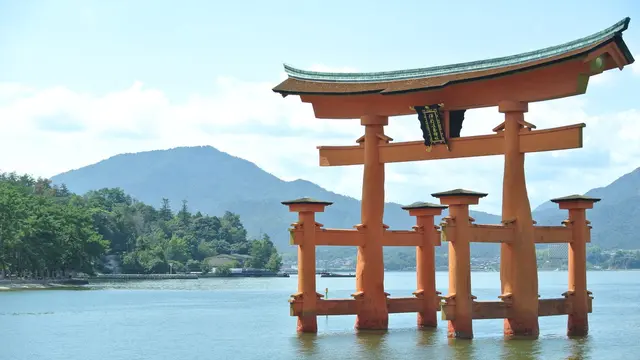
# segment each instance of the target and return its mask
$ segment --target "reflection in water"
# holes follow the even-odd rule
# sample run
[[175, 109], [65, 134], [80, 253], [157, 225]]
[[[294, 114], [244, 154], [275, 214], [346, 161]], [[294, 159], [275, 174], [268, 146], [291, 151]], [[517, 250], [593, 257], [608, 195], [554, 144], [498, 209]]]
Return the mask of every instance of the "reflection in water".
[[569, 338], [570, 345], [569, 346], [569, 351], [570, 355], [565, 359], [570, 360], [582, 360], [587, 358], [590, 351], [590, 342], [588, 337], [582, 338]]
[[362, 356], [363, 359], [385, 359], [389, 358], [389, 354], [387, 354], [386, 341], [389, 333], [385, 330], [369, 330], [363, 331], [361, 330], [356, 332], [356, 337], [359, 348], [359, 352]]
[[545, 341], [543, 340], [515, 339], [505, 339], [503, 342], [501, 359], [506, 360], [532, 360], [539, 359], [541, 354], [541, 341]]
[[448, 339], [449, 349], [451, 356], [448, 358], [452, 359], [461, 360], [475, 359], [474, 352], [474, 345], [473, 340], [465, 339]]
[[316, 341], [317, 343], [318, 338], [317, 334], [309, 333], [299, 333], [295, 339], [298, 350], [298, 354], [302, 356], [309, 356], [313, 355], [317, 353], [317, 346]]
[[442, 334], [438, 332], [436, 328], [426, 328], [415, 331], [418, 346], [432, 346], [436, 344], [437, 340], [437, 336], [442, 335]]

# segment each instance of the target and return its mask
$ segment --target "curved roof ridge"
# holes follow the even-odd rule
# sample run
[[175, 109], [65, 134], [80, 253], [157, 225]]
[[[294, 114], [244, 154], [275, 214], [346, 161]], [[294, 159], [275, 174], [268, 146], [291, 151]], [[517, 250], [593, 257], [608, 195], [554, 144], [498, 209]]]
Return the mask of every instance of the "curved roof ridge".
[[289, 77], [300, 80], [322, 82], [363, 83], [407, 80], [469, 72], [486, 70], [521, 64], [553, 57], [574, 50], [586, 47], [619, 35], [628, 28], [630, 18], [626, 17], [610, 27], [585, 37], [562, 44], [528, 52], [508, 56], [462, 63], [404, 70], [376, 72], [350, 73], [338, 73], [313, 71], [298, 69], [284, 63], [284, 68]]

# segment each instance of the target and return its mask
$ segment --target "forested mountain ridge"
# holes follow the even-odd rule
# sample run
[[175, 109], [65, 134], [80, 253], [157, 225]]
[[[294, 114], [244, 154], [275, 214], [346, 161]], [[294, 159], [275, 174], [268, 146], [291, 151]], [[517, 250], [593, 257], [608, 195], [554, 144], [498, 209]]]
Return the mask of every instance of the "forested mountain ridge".
[[[266, 172], [253, 163], [207, 146], [203, 147], [186, 147], [129, 154], [117, 155], [95, 164], [54, 176], [51, 180], [57, 184], [66, 184], [70, 190], [79, 193], [102, 188], [120, 188], [138, 200], [159, 206], [158, 199], [167, 198], [175, 205], [186, 199], [191, 208], [207, 214], [220, 216], [229, 211], [240, 215], [248, 232], [253, 237], [267, 232], [279, 249], [289, 251], [287, 228], [297, 217], [280, 204], [281, 201], [307, 196], [334, 203], [326, 212], [318, 214], [318, 221], [332, 228], [349, 228], [360, 222], [360, 200], [328, 191], [306, 180], [284, 181]], [[640, 168], [608, 185], [588, 191], [587, 195], [603, 198], [587, 215], [593, 226], [592, 243], [604, 249], [640, 249], [640, 222], [633, 219], [640, 219]], [[385, 222], [393, 229], [410, 229], [415, 220], [402, 210], [399, 204], [387, 203], [385, 207]], [[538, 207], [532, 214], [539, 225], [559, 225], [566, 216], [566, 211], [557, 210], [557, 205], [546, 203]], [[500, 217], [492, 214], [471, 211], [477, 223], [499, 223]], [[497, 247], [479, 245], [473, 253], [480, 255], [479, 251], [497, 254]]]
[[[121, 188], [128, 194], [145, 203], [154, 204], [164, 197], [177, 204], [186, 199], [191, 209], [218, 216], [230, 211], [240, 216], [250, 236], [258, 236], [262, 233], [268, 234], [280, 250], [290, 251], [288, 229], [291, 223], [296, 220], [296, 214], [290, 213], [281, 201], [304, 197], [310, 197], [334, 203], [323, 213], [318, 214], [318, 221], [331, 228], [351, 228], [360, 222], [360, 201], [350, 197], [334, 193], [306, 180], [284, 181], [266, 172], [247, 160], [241, 159], [208, 146], [204, 147], [186, 147], [129, 154], [117, 155], [101, 162], [54, 176], [51, 180], [56, 184], [66, 184], [70, 190], [81, 194], [87, 191], [104, 188]], [[387, 203], [385, 207], [385, 222], [393, 229], [410, 229], [416, 222], [399, 204]], [[480, 223], [499, 223], [499, 216], [472, 211], [472, 215]]]
[[[601, 201], [595, 204], [593, 209], [587, 210], [587, 217], [592, 226], [592, 244], [604, 249], [640, 249], [640, 167], [622, 176], [607, 186], [595, 188], [584, 194], [588, 196], [601, 199]], [[534, 219], [541, 225], [557, 225], [566, 218], [567, 214], [566, 210], [559, 210], [557, 205], [549, 206], [549, 202], [539, 206], [533, 213]]]

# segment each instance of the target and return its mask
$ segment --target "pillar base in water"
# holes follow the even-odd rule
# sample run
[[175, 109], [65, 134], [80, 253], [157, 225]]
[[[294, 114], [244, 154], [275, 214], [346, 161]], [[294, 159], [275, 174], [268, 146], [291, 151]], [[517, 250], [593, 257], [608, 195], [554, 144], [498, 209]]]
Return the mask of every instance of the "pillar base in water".
[[313, 315], [298, 316], [297, 327], [297, 333], [317, 333], [317, 317], [315, 314]]
[[572, 314], [568, 314], [567, 336], [576, 336], [574, 337], [584, 336], [588, 335], [589, 327], [588, 322], [588, 318], [586, 314], [583, 316], [577, 316]]
[[512, 319], [504, 319], [504, 336], [508, 338], [527, 339], [538, 339], [539, 335], [539, 329], [538, 316], [532, 318], [527, 321]]
[[417, 318], [417, 324], [418, 328], [436, 328], [437, 326], [437, 315], [434, 311], [433, 313], [418, 313]]
[[473, 339], [473, 331], [471, 326], [469, 326], [465, 329], [464, 330], [462, 326], [456, 326], [450, 321], [448, 325], [448, 338], [465, 339]]
[[367, 296], [364, 292], [359, 292], [354, 297], [358, 302], [358, 310], [355, 325], [355, 329], [360, 330], [388, 330], [388, 319], [387, 294], [385, 293], [375, 296]]
[[388, 330], [388, 317], [371, 317], [363, 315], [357, 315], [356, 322], [354, 328], [357, 330]]

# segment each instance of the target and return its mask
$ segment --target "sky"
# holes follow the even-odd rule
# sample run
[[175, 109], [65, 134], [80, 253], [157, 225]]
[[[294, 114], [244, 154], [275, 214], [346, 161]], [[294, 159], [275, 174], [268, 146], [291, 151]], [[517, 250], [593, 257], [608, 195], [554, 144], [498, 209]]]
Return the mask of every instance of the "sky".
[[[640, 1], [576, 1], [538, 0], [534, 2], [488, 1], [307, 1], [23, 0], [0, 0], [0, 171], [13, 171], [46, 177], [101, 161], [117, 154], [187, 146], [209, 145], [250, 161], [284, 180], [307, 179], [331, 191], [361, 198], [362, 166], [318, 167], [317, 145], [351, 145], [364, 131], [357, 120], [314, 119], [312, 107], [293, 95], [284, 99], [270, 90], [285, 78], [283, 63], [306, 69], [329, 71], [380, 71], [440, 65], [510, 55], [564, 43], [596, 32], [630, 16], [632, 20], [623, 38], [636, 58], [640, 60]], [[529, 194], [533, 208], [550, 198], [583, 192], [605, 185], [640, 166], [640, 65], [635, 64], [620, 71], [615, 69], [591, 78], [586, 95], [530, 105], [525, 119], [541, 128], [586, 122], [584, 148], [527, 155], [526, 170]], [[490, 193], [475, 209], [499, 214], [501, 205], [503, 162], [502, 156], [478, 158], [387, 164], [386, 200], [406, 204], [416, 201], [434, 201], [430, 194], [459, 187]], [[487, 133], [504, 119], [495, 107], [467, 111], [462, 136]], [[385, 132], [396, 141], [421, 140], [421, 131], [416, 117], [392, 117]]]

